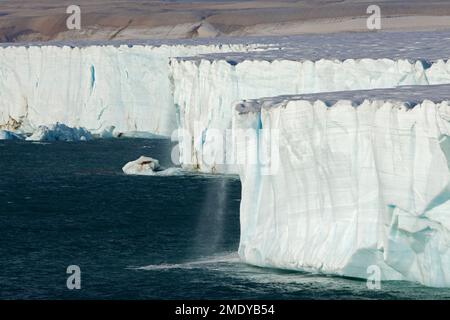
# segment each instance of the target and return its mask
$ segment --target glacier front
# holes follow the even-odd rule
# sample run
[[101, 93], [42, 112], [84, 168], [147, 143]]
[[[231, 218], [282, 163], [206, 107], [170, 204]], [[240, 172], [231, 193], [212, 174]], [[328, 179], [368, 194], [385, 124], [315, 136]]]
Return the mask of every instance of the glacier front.
[[[227, 129], [231, 129], [233, 103], [242, 99], [252, 99], [290, 94], [299, 94], [351, 90], [362, 90], [395, 87], [405, 85], [433, 85], [450, 83], [450, 65], [446, 53], [450, 44], [450, 32], [441, 33], [388, 33], [318, 36], [283, 38], [278, 40], [279, 50], [262, 50], [244, 53], [216, 53], [187, 57], [175, 57], [171, 59], [171, 75], [179, 125], [184, 135], [190, 138], [180, 138], [181, 161], [184, 167], [205, 172], [237, 173], [236, 168], [226, 159], [231, 147], [228, 141], [217, 143], [217, 130], [222, 130], [225, 137]], [[208, 157], [208, 161], [203, 160], [205, 153]]]
[[203, 53], [256, 50], [263, 45], [230, 40], [220, 43], [203, 40], [181, 41], [149, 42], [129, 44], [80, 44], [60, 43], [25, 46], [17, 45], [0, 45], [0, 128], [11, 129], [24, 128], [30, 133], [41, 125], [49, 126], [58, 123], [62, 123], [70, 127], [83, 127], [93, 133], [98, 134], [114, 126], [116, 134], [132, 132], [137, 134], [141, 132], [169, 136], [177, 127], [176, 117], [169, 74], [169, 57], [197, 55]]
[[[51, 44], [27, 46], [0, 45], [0, 137], [11, 139], [14, 131], [21, 137], [34, 132], [49, 133], [58, 123], [71, 128], [83, 128], [79, 139], [88, 135], [104, 137], [156, 137], [173, 135], [174, 129], [179, 129], [181, 165], [185, 168], [206, 172], [239, 173], [243, 186], [240, 255], [245, 261], [256, 265], [299, 270], [309, 270], [365, 278], [371, 265], [380, 267], [384, 279], [405, 279], [433, 286], [450, 286], [449, 211], [450, 110], [448, 104], [450, 87], [432, 85], [450, 83], [450, 63], [446, 54], [450, 45], [450, 32], [381, 33], [224, 40], [215, 40], [102, 44]], [[277, 132], [280, 146], [276, 166], [269, 166], [259, 155], [267, 138], [261, 129]], [[141, 159], [125, 167], [125, 173], [154, 174], [153, 170], [147, 170], [148, 159]], [[171, 175], [180, 173], [180, 168], [169, 168], [154, 175]], [[397, 87], [403, 85], [421, 85], [416, 87], [366, 91], [350, 91]], [[254, 162], [240, 163], [241, 156], [251, 158]]]
[[[242, 184], [240, 257], [246, 262], [259, 266], [298, 270], [308, 270], [367, 279], [371, 266], [378, 267], [384, 280], [409, 280], [436, 287], [450, 287], [450, 86], [420, 86], [381, 90], [328, 93], [249, 100], [238, 103], [233, 114], [234, 148], [240, 159], [256, 159], [256, 161], [242, 161], [238, 167]], [[256, 130], [256, 134], [243, 136], [241, 130]], [[270, 130], [270, 135], [261, 135], [261, 130]]]

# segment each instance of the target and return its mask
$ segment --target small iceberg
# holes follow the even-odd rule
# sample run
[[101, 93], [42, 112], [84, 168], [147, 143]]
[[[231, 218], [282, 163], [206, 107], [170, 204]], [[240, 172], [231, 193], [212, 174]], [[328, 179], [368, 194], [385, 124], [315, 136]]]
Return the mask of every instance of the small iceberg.
[[0, 140], [23, 140], [24, 138], [22, 136], [11, 131], [4, 130], [0, 130]]
[[75, 128], [69, 127], [63, 124], [57, 123], [48, 127], [43, 125], [38, 127], [31, 136], [25, 140], [32, 141], [86, 141], [94, 139], [91, 134], [87, 129], [83, 128]]
[[171, 168], [165, 169], [161, 167], [158, 160], [150, 157], [142, 156], [140, 158], [134, 161], [128, 162], [122, 169], [125, 174], [130, 175], [141, 175], [152, 176], [156, 175], [161, 176], [165, 176], [176, 175], [181, 174], [181, 168]]

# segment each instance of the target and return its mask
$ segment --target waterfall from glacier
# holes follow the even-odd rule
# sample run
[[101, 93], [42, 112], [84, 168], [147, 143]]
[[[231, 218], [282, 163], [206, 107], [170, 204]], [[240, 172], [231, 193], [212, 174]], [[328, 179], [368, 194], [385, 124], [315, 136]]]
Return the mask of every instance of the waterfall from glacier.
[[214, 187], [208, 189], [197, 223], [196, 233], [192, 251], [194, 255], [204, 256], [219, 253], [223, 244], [223, 239], [225, 219], [227, 208], [229, 178], [225, 177], [215, 177], [211, 179], [216, 179], [216, 183], [214, 183]]

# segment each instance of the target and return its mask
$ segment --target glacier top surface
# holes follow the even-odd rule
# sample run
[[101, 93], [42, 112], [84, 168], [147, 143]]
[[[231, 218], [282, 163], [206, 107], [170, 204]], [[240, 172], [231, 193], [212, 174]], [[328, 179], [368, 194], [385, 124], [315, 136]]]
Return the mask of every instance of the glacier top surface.
[[260, 44], [264, 47], [278, 42], [277, 37], [248, 37], [244, 38], [236, 37], [218, 37], [216, 38], [205, 38], [183, 39], [165, 39], [133, 40], [111, 40], [107, 41], [85, 40], [61, 41], [29, 42], [0, 43], [0, 48], [11, 47], [43, 47], [52, 46], [61, 47], [66, 46], [84, 48], [82, 47], [97, 46], [111, 46], [118, 47], [124, 45], [126, 45], [130, 47], [139, 45], [144, 46], [150, 46], [157, 47], [165, 45], [170, 46], [187, 46], [210, 45], [226, 45], [231, 44], [256, 45]]
[[374, 59], [391, 59], [395, 60], [404, 59], [412, 61], [422, 60], [431, 62], [439, 60], [446, 60], [450, 58], [450, 29], [449, 31], [417, 32], [381, 32], [359, 33], [346, 33], [315, 35], [309, 35], [260, 38], [259, 44], [272, 44], [272, 49], [261, 51], [206, 54], [193, 57], [179, 57], [178, 60], [191, 61], [210, 60], [208, 61], [224, 60], [233, 65], [248, 60], [262, 60], [267, 61], [282, 60], [305, 61], [303, 60], [317, 61], [323, 59], [331, 59], [340, 60], [369, 58]]
[[395, 101], [400, 102], [411, 108], [427, 100], [437, 103], [445, 101], [450, 101], [450, 85], [437, 85], [407, 86], [403, 86], [395, 88], [365, 90], [326, 92], [310, 94], [294, 95], [284, 95], [273, 97], [268, 97], [257, 99], [250, 99], [244, 100], [236, 105], [236, 110], [241, 113], [258, 112], [262, 108], [266, 108], [277, 107], [289, 101], [307, 101], [311, 102], [320, 101], [324, 102], [327, 106], [333, 106], [339, 101], [345, 100], [350, 101], [356, 106], [362, 104], [364, 100], [377, 101]]
[[190, 57], [178, 57], [179, 60], [199, 61], [204, 60], [224, 60], [233, 65], [248, 60], [261, 60], [265, 61], [284, 60], [303, 61], [307, 60], [316, 61], [323, 59], [335, 60], [362, 59], [366, 58], [375, 59], [391, 59], [395, 60], [404, 59], [412, 61], [421, 60], [431, 62], [439, 60], [446, 60], [450, 58], [450, 30], [446, 31], [414, 32], [381, 32], [347, 33], [291, 36], [263, 37], [248, 37], [242, 38], [225, 37], [202, 39], [164, 40], [142, 40], [124, 41], [120, 40], [106, 41], [56, 41], [37, 43], [1, 43], [0, 47], [64, 46], [77, 47], [100, 46], [118, 46], [126, 45], [131, 47], [137, 45], [158, 47], [163, 45], [174, 46], [219, 45], [237, 44], [260, 46], [260, 50], [245, 52], [215, 53], [201, 55]]

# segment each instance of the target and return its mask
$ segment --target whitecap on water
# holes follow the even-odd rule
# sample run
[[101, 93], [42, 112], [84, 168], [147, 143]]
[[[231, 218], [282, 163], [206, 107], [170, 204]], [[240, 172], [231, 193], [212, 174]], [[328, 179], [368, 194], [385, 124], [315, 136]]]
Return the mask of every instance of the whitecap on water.
[[184, 174], [184, 170], [183, 172], [182, 168], [181, 168], [174, 167], [170, 168], [155, 172], [155, 174], [153, 175], [160, 176], [169, 176], [180, 175]]
[[48, 145], [52, 143], [44, 142], [31, 142], [32, 144], [39, 145]]

